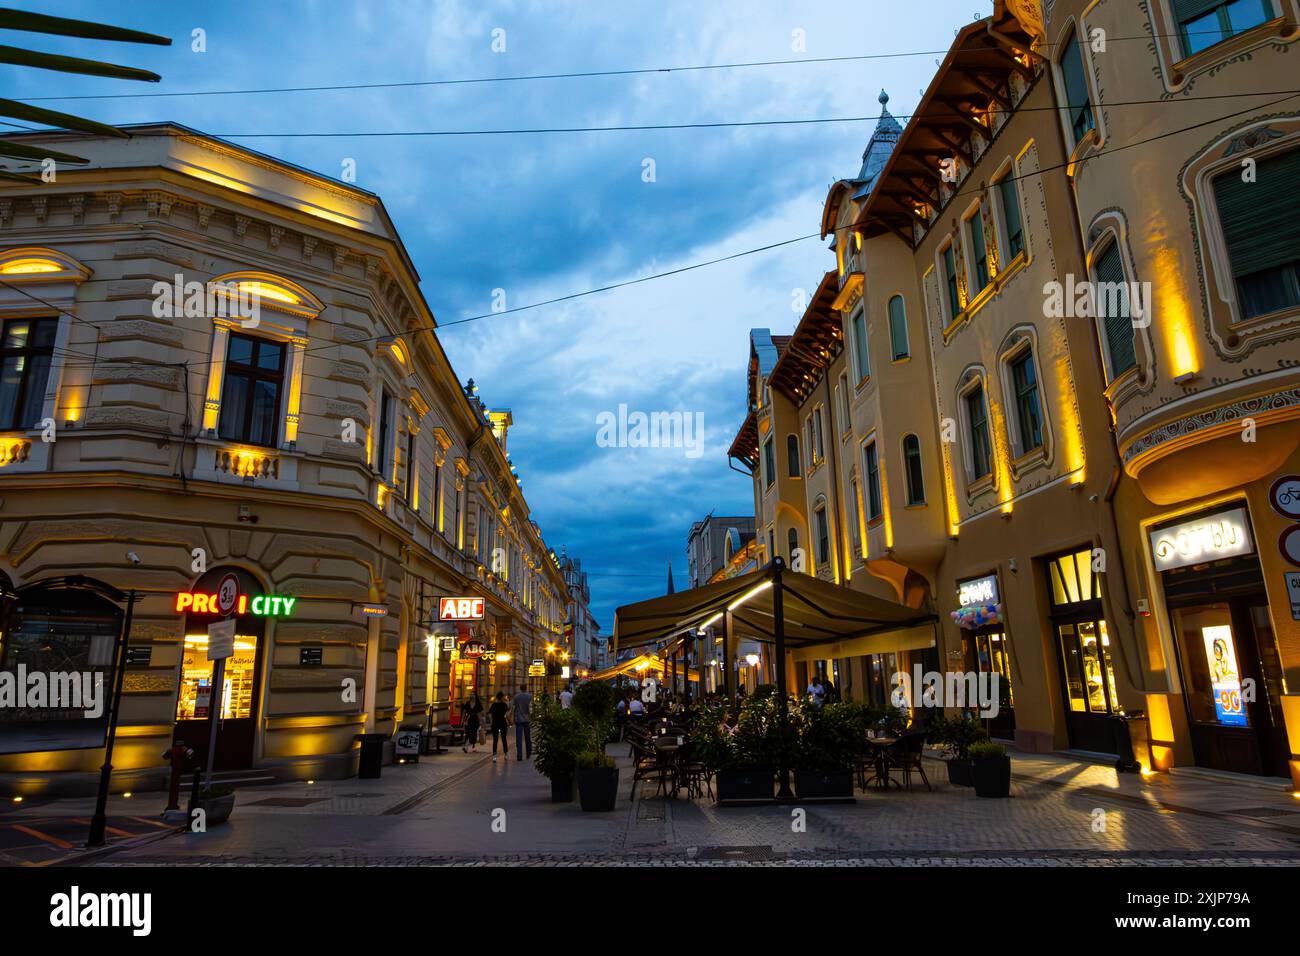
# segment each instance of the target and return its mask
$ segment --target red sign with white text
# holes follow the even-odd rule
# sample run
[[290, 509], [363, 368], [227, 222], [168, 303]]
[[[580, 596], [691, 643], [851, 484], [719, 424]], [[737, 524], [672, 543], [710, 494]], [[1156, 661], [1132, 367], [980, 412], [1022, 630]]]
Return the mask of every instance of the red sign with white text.
[[483, 620], [485, 616], [485, 599], [477, 597], [444, 597], [439, 599], [439, 620], [448, 621]]

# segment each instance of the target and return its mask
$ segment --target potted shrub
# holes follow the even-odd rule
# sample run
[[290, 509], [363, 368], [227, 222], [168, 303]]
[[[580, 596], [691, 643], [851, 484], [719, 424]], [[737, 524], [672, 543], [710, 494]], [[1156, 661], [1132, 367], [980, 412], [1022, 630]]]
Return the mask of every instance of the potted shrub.
[[534, 766], [551, 781], [552, 802], [572, 802], [574, 795], [576, 758], [591, 747], [591, 730], [581, 714], [573, 708], [565, 709], [543, 698], [533, 712], [533, 727], [535, 734]]
[[576, 759], [576, 778], [580, 805], [583, 811], [611, 811], [615, 809], [618, 791], [619, 773], [614, 758], [599, 751], [589, 750], [578, 755]]
[[1001, 744], [985, 741], [971, 744], [969, 751], [973, 784], [978, 797], [1005, 798], [1010, 796], [1011, 762], [1005, 747]]
[[854, 760], [862, 744], [862, 722], [861, 707], [848, 702], [822, 705], [805, 704], [791, 710], [796, 732], [795, 784], [799, 800], [854, 801]]
[[976, 721], [964, 715], [949, 719], [936, 717], [931, 723], [928, 739], [941, 748], [944, 754], [950, 784], [960, 786], [973, 786], [972, 769], [970, 749], [973, 745], [986, 742], [988, 738], [987, 731]]
[[214, 785], [202, 789], [192, 806], [205, 810], [204, 827], [210, 827], [226, 822], [232, 813], [235, 801], [235, 792], [231, 787], [223, 785]]
[[[779, 758], [786, 748], [788, 733], [781, 733], [778, 719], [778, 702], [771, 694], [756, 699], [752, 698], [742, 703], [736, 726], [724, 729], [721, 724], [721, 714], [715, 712], [706, 720], [701, 721], [692, 740], [700, 745], [701, 758], [714, 776], [715, 795], [718, 805], [765, 803], [774, 802], [774, 774]], [[710, 743], [710, 734], [717, 735]]]

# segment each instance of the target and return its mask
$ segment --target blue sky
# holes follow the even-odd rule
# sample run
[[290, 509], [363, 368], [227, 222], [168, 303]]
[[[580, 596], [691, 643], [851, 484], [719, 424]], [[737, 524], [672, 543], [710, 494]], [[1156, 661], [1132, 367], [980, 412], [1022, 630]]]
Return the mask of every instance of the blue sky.
[[[935, 68], [935, 54], [846, 62], [377, 90], [63, 101], [43, 104], [116, 124], [171, 119], [335, 177], [347, 158], [356, 161], [357, 184], [380, 194], [421, 274], [423, 292], [441, 323], [491, 311], [493, 289], [502, 289], [511, 308], [816, 233], [826, 192], [835, 179], [856, 174], [872, 122], [776, 127], [444, 137], [293, 138], [288, 133], [696, 123], [876, 115], [882, 86], [903, 123]], [[617, 605], [662, 593], [670, 560], [678, 583], [685, 582], [685, 532], [703, 514], [752, 512], [751, 482], [727, 467], [726, 451], [745, 412], [745, 368], [750, 327], [788, 333], [797, 319], [794, 290], [812, 291], [833, 260], [820, 240], [811, 239], [718, 265], [525, 312], [454, 326], [439, 333], [461, 379], [475, 378], [485, 403], [514, 410], [510, 450], [547, 543], [580, 557], [591, 574], [594, 612], [607, 634]], [[685, 3], [359, 2], [154, 3], [143, 0], [117, 8], [101, 3], [16, 3], [46, 13], [92, 19], [173, 36], [170, 48], [6, 35], [5, 43], [141, 66], [164, 76], [157, 86], [0, 67], [5, 94], [15, 98], [420, 81], [946, 50], [958, 26], [992, 11], [989, 0]], [[703, 413], [704, 455], [688, 458], [683, 449], [597, 447], [597, 416], [624, 404], [633, 410]], [[206, 30], [206, 53], [191, 50], [193, 29]], [[493, 30], [504, 30], [505, 52], [493, 52]], [[655, 182], [642, 181], [645, 159], [654, 160]]]

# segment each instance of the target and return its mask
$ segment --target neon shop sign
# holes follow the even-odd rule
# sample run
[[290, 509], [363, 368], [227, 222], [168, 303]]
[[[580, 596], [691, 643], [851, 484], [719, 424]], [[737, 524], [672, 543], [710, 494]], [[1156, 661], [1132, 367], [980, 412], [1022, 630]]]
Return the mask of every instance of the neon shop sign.
[[[251, 614], [255, 616], [282, 617], [290, 616], [296, 603], [297, 597], [269, 595], [253, 595], [239, 594], [232, 612], [239, 615]], [[219, 614], [223, 612], [219, 606], [217, 593], [183, 591], [176, 594], [175, 608], [176, 612], [187, 612], [199, 614]]]

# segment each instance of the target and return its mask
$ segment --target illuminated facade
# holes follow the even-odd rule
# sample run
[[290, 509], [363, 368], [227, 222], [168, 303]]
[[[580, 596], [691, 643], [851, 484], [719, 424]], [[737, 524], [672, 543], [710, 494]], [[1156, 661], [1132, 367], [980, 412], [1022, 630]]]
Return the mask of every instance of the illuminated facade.
[[[787, 528], [812, 545], [804, 570], [914, 606], [929, 603], [944, 622], [938, 648], [915, 650], [948, 670], [991, 670], [1003, 678], [1002, 712], [990, 729], [1025, 749], [1126, 753], [1128, 729], [1114, 717], [1145, 713], [1151, 746], [1133, 752], [1147, 770], [1192, 765], [1275, 776], [1300, 775], [1300, 624], [1300, 402], [1296, 399], [1300, 301], [1300, 206], [1292, 173], [1300, 170], [1300, 113], [1265, 96], [1286, 87], [1285, 53], [1299, 36], [1293, 0], [1260, 0], [1259, 8], [1163, 0], [1141, 5], [1003, 0], [990, 17], [962, 27], [905, 129], [892, 124], [886, 105], [858, 176], [832, 186], [821, 222], [836, 259], [795, 332], [767, 359], [751, 333], [750, 413], [730, 452], [754, 474], [760, 544], [785, 556]], [[822, 431], [827, 478], [811, 472], [804, 424], [819, 406], [830, 411]], [[786, 469], [786, 435], [801, 464]]]
[[[0, 652], [11, 667], [39, 618], [32, 588], [81, 574], [139, 594], [129, 641], [122, 720], [114, 759], [116, 787], [142, 789], [166, 778], [160, 754], [176, 736], [204, 751], [212, 672], [205, 650], [225, 577], [237, 592], [235, 654], [227, 664], [217, 768], [296, 779], [354, 774], [357, 732], [388, 733], [406, 724], [455, 720], [453, 701], [475, 686], [483, 693], [525, 682], [529, 662], [562, 633], [566, 584], [535, 523], [506, 453], [510, 413], [489, 411], [451, 369], [402, 243], [377, 196], [184, 128], [166, 125], [134, 128], [130, 140], [75, 137], [77, 152], [92, 161], [46, 182], [8, 186], [0, 203], [0, 303], [6, 371], [0, 428], [1, 562], [7, 614]], [[0, 788], [20, 793], [92, 790], [103, 751], [81, 748], [0, 755]], [[485, 602], [481, 621], [437, 620], [439, 596], [478, 596]], [[17, 135], [25, 143], [62, 148], [66, 134]]]

